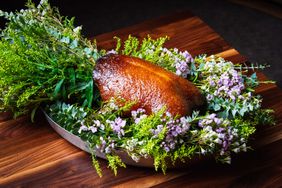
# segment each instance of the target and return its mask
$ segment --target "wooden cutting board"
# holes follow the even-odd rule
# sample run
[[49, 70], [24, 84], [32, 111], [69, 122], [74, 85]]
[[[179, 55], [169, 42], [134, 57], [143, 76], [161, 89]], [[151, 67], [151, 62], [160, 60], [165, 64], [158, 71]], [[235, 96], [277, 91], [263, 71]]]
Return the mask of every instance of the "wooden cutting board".
[[[125, 169], [120, 168], [116, 178], [108, 168], [105, 160], [100, 159], [104, 177], [99, 178], [92, 166], [90, 155], [78, 149], [63, 139], [52, 130], [42, 114], [38, 114], [35, 124], [30, 123], [29, 117], [22, 117], [18, 119], [12, 119], [2, 114], [0, 118], [0, 187], [12, 187], [16, 186], [33, 187], [75, 187], [79, 186], [92, 187], [212, 187], [277, 187], [282, 186], [282, 123], [282, 91], [274, 84], [267, 84], [259, 87], [257, 91], [264, 99], [263, 106], [274, 109], [278, 125], [259, 128], [250, 145], [256, 150], [234, 156], [231, 165], [224, 165], [209, 161], [181, 170], [168, 170], [166, 175], [153, 169], [134, 167], [129, 166]], [[149, 33], [153, 38], [167, 35], [171, 38], [166, 47], [175, 47], [181, 50], [187, 50], [195, 56], [202, 53], [213, 54], [219, 54], [235, 63], [241, 63], [247, 60], [241, 55], [199, 18], [186, 12], [182, 12], [152, 20], [136, 25], [94, 37], [97, 41], [100, 47], [111, 49], [114, 45], [113, 35], [125, 38], [130, 34], [141, 39]], [[261, 73], [257, 73], [260, 79], [264, 80], [267, 78]]]

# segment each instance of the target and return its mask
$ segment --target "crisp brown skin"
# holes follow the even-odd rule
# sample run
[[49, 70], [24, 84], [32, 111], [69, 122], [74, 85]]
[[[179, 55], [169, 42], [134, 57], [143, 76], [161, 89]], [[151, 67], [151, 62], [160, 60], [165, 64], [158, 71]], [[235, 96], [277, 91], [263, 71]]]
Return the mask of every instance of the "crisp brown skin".
[[117, 55], [111, 54], [103, 57], [98, 60], [94, 71], [93, 76], [97, 86], [100, 91], [102, 99], [106, 101], [113, 97], [113, 98], [120, 97], [128, 101], [135, 101], [136, 103], [131, 110], [134, 110], [138, 108], [144, 108], [148, 115], [159, 110], [165, 106], [168, 112], [170, 112], [173, 116], [180, 115], [182, 116], [187, 115], [191, 115], [192, 110], [204, 104], [204, 100], [199, 90], [190, 82], [156, 65], [138, 58], [122, 55]]

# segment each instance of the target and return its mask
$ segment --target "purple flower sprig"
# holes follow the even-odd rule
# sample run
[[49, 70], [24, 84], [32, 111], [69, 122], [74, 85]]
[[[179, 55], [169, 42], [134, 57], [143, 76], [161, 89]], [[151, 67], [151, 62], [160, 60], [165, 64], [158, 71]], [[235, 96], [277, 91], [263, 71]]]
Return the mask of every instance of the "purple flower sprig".
[[147, 117], [146, 112], [146, 110], [142, 108], [139, 108], [136, 110], [131, 111], [132, 120], [133, 119], [135, 124], [137, 124], [143, 119]]
[[82, 121], [81, 124], [80, 129], [79, 127], [78, 133], [81, 134], [83, 132], [91, 132], [93, 134], [97, 133], [100, 130], [104, 131], [105, 127], [104, 123], [103, 125], [99, 120], [93, 120], [92, 125], [90, 126], [85, 125], [85, 121]]
[[123, 118], [117, 117], [114, 121], [108, 120], [106, 120], [106, 124], [107, 122], [110, 126], [113, 132], [117, 134], [118, 138], [120, 138], [125, 135], [124, 127], [126, 126], [126, 120], [121, 119]]
[[213, 153], [218, 152], [219, 159], [224, 159], [224, 162], [231, 163], [230, 153], [233, 152], [239, 153], [238, 152], [247, 150], [246, 141], [244, 138], [240, 137], [238, 128], [234, 127], [229, 120], [220, 118], [218, 118], [216, 114], [210, 114], [202, 119], [198, 122], [198, 126], [203, 129], [191, 131], [193, 135], [199, 138], [198, 140], [199, 147], [201, 148], [199, 152], [204, 155], [208, 153]]
[[168, 59], [166, 60], [173, 63], [171, 63], [171, 67], [170, 69], [174, 71], [176, 75], [180, 76], [184, 78], [188, 78], [187, 77], [190, 73], [190, 69], [189, 67], [190, 63], [194, 61], [194, 60], [191, 55], [188, 51], [180, 51], [176, 48], [170, 50], [166, 48], [161, 48], [161, 53], [160, 57], [164, 57], [164, 59]]
[[96, 149], [99, 149], [100, 152], [107, 154], [111, 153], [113, 149], [115, 149], [117, 146], [115, 139], [111, 136], [109, 136], [105, 137], [105, 134], [106, 128], [108, 125], [111, 130], [111, 131], [117, 135], [119, 139], [125, 134], [124, 129], [126, 125], [126, 120], [124, 120], [119, 117], [118, 117], [113, 120], [114, 121], [108, 120], [105, 121], [105, 125], [99, 120], [93, 120], [91, 126], [86, 125], [86, 122], [81, 122], [81, 125], [78, 131], [79, 134], [87, 133], [88, 134], [92, 134], [97, 135], [99, 139], [96, 144]]
[[243, 78], [242, 73], [237, 71], [232, 63], [221, 58], [215, 56], [205, 57], [201, 59], [205, 62], [198, 66], [201, 73], [201, 78], [198, 85], [203, 92], [206, 97], [208, 104], [208, 109], [217, 112], [221, 112], [221, 117], [227, 117], [234, 118], [239, 115], [243, 116], [247, 113], [255, 110], [260, 108], [261, 101], [257, 96], [253, 96], [252, 92], [248, 91], [245, 86], [245, 82]]
[[151, 129], [152, 137], [153, 138], [158, 138], [159, 135], [165, 131], [165, 135], [164, 139], [161, 143], [161, 147], [167, 152], [168, 152], [175, 149], [177, 144], [181, 144], [185, 141], [182, 139], [184, 139], [190, 128], [190, 126], [189, 122], [187, 118], [183, 117], [176, 119], [170, 116], [171, 117], [164, 118], [163, 120], [163, 124], [159, 124], [155, 129]]
[[[241, 75], [235, 70], [231, 70], [228, 72], [224, 73], [219, 76], [215, 75], [212, 75], [208, 76], [206, 80], [208, 81], [209, 87], [206, 89], [211, 92], [207, 94], [207, 100], [210, 101], [216, 96], [222, 97], [227, 99], [231, 99], [232, 101], [236, 101], [237, 97], [241, 96], [245, 88], [244, 83], [244, 82]], [[242, 97], [240, 98], [243, 99]]]
[[100, 142], [96, 144], [96, 149], [97, 149], [102, 153], [108, 154], [112, 153], [112, 151], [116, 149], [117, 145], [115, 142], [116, 141], [111, 138], [112, 137], [107, 137], [107, 139], [103, 138], [105, 137], [100, 136], [99, 141]]
[[[181, 57], [182, 56], [181, 60], [180, 61], [176, 61], [175, 66], [176, 70], [176, 74], [184, 78], [188, 78], [186, 77], [190, 74], [190, 70], [189, 67], [190, 63], [194, 61], [194, 60], [191, 55], [188, 51], [183, 51], [185, 52], [179, 52], [179, 56]], [[177, 49], [173, 50], [177, 53], [178, 51]]]

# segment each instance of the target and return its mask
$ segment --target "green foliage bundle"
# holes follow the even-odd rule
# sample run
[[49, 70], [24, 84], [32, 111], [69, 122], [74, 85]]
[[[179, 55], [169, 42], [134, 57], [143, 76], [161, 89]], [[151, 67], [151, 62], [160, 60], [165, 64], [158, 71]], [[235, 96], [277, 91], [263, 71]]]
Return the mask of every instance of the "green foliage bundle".
[[61, 17], [56, 8], [51, 8], [47, 0], [43, 0], [37, 7], [30, 0], [27, 4], [28, 9], [13, 13], [9, 13], [0, 11], [0, 15], [8, 20], [8, 22], [5, 29], [1, 31], [0, 49], [0, 98], [1, 110], [10, 110], [14, 112], [16, 116], [25, 113], [36, 110], [42, 102], [48, 102], [56, 100], [69, 101], [77, 103], [83, 106], [91, 107], [93, 102], [93, 98], [98, 96], [98, 92], [93, 90], [94, 86], [92, 76], [92, 71], [95, 64], [95, 60], [101, 56], [97, 50], [95, 42], [91, 42], [80, 35], [81, 27], [74, 27], [74, 18]]

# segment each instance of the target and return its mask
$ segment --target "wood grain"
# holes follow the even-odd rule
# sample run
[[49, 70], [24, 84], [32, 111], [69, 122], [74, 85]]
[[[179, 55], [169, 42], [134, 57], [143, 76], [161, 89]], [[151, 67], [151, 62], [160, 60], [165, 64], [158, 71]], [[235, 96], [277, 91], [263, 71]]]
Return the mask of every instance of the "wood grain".
[[[28, 117], [22, 117], [15, 120], [4, 114], [0, 115], [0, 187], [282, 187], [282, 133], [281, 129], [282, 119], [282, 91], [274, 84], [268, 84], [259, 87], [256, 92], [263, 96], [263, 107], [274, 108], [277, 121], [277, 126], [260, 127], [252, 140], [251, 144], [255, 150], [235, 155], [231, 165], [217, 164], [213, 161], [207, 161], [190, 167], [186, 169], [179, 169], [169, 170], [165, 176], [160, 172], [156, 172], [152, 169], [133, 167], [129, 166], [125, 169], [121, 168], [116, 178], [107, 167], [106, 161], [100, 159], [104, 177], [99, 178], [92, 166], [90, 155], [76, 148], [64, 140], [51, 129], [42, 115], [38, 113], [36, 123], [31, 124]], [[152, 20], [127, 28], [104, 34], [95, 37], [100, 47], [111, 49], [114, 45], [113, 36], [124, 38], [131, 34], [141, 39], [149, 33], [153, 38], [167, 35], [171, 37], [166, 47], [174, 47], [190, 51], [194, 56], [202, 53], [213, 54], [218, 54], [235, 63], [241, 63], [247, 60], [242, 56], [200, 19], [188, 13], [182, 12]], [[263, 80], [267, 79], [262, 73], [258, 73], [259, 78]]]

